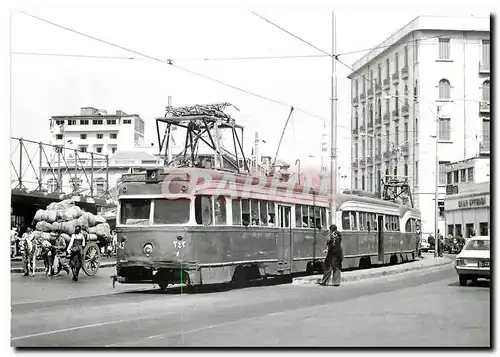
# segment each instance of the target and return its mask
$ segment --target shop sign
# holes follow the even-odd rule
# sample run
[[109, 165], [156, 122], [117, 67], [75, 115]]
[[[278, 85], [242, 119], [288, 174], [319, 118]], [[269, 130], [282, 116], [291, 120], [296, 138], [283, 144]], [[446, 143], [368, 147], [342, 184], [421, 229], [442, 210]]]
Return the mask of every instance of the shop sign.
[[458, 202], [458, 207], [461, 208], [479, 207], [487, 205], [487, 202], [486, 197], [482, 196], [484, 197], [477, 197], [468, 199], [460, 200]]

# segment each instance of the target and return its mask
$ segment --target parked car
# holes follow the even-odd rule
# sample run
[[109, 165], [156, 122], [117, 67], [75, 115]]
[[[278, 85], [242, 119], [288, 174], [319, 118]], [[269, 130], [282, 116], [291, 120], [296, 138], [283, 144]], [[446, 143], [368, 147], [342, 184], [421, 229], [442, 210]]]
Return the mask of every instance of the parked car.
[[427, 239], [427, 238], [422, 237], [421, 240], [420, 244], [420, 248], [422, 252], [426, 252], [429, 251], [430, 247], [430, 245]]
[[479, 236], [468, 239], [461, 252], [457, 255], [455, 267], [459, 277], [459, 283], [463, 286], [467, 284], [468, 280], [476, 281], [479, 278], [483, 278], [490, 279], [490, 240], [489, 236]]

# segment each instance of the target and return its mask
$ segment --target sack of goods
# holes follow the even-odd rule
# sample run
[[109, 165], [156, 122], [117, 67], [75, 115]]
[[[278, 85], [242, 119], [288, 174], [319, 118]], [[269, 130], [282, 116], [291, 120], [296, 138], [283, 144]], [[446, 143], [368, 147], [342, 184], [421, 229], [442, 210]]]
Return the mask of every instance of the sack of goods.
[[46, 240], [54, 243], [59, 236], [63, 237], [68, 245], [72, 234], [74, 234], [76, 226], [81, 226], [82, 230], [86, 230], [90, 233], [86, 236], [89, 241], [96, 241], [100, 240], [109, 241], [111, 237], [110, 227], [103, 216], [97, 215], [87, 212], [76, 206], [73, 200], [65, 200], [61, 202], [54, 202], [47, 206], [47, 210], [37, 210], [33, 221], [37, 221], [35, 235], [42, 240]]

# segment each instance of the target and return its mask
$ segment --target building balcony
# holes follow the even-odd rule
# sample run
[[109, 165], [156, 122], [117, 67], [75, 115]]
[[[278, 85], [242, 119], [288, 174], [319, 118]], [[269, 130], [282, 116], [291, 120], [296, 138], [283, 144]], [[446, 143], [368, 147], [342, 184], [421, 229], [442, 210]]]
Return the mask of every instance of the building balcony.
[[358, 107], [358, 97], [354, 97], [353, 99], [352, 97], [352, 105], [356, 107], [357, 105]]
[[369, 88], [367, 92], [368, 99], [369, 98], [373, 98], [374, 91], [373, 88]]
[[410, 105], [406, 104], [402, 106], [401, 111], [401, 115], [406, 117], [407, 116], [409, 115], [409, 106]]
[[389, 151], [387, 151], [383, 153], [383, 158], [386, 160], [390, 159], [391, 155], [391, 152]]
[[404, 66], [401, 70], [401, 78], [403, 79], [407, 79], [409, 76], [409, 68], [408, 66]]
[[481, 101], [480, 104], [480, 112], [483, 113], [490, 113], [490, 102], [488, 101]]
[[382, 85], [379, 78], [378, 80], [377, 78], [375, 85], [375, 92], [376, 94], [380, 94], [382, 91]]
[[381, 163], [381, 159], [382, 157], [381, 153], [377, 153], [375, 156], [375, 162], [377, 163]]
[[361, 93], [360, 96], [360, 102], [364, 103], [366, 100], [366, 95], [365, 93]]
[[359, 166], [365, 166], [365, 159], [363, 158], [364, 159], [360, 159], [359, 162]]
[[482, 74], [489, 74], [490, 72], [490, 65], [489, 63], [479, 62], [479, 73]]
[[480, 144], [479, 151], [480, 155], [490, 155], [490, 142], [489, 140], [487, 141], [481, 141]]
[[397, 73], [393, 73], [392, 76], [392, 80], [393, 84], [397, 85], [399, 82], [399, 72], [395, 72]]
[[377, 115], [375, 121], [375, 127], [380, 127], [382, 123], [382, 119], [380, 115]]
[[392, 111], [392, 119], [396, 121], [399, 120], [399, 111], [400, 110], [396, 109]]
[[353, 130], [352, 128], [352, 135], [357, 136], [358, 134], [358, 128], [354, 128]]
[[352, 168], [356, 168], [358, 167], [358, 163], [357, 159], [353, 159], [351, 162], [351, 166]]
[[383, 80], [383, 89], [385, 90], [389, 90], [390, 88], [390, 78], [387, 78]]

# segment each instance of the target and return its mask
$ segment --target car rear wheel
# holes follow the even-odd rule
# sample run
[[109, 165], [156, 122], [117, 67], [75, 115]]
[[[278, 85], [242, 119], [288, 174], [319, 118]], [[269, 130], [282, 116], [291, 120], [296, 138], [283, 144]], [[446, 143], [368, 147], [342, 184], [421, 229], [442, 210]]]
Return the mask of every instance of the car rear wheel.
[[461, 286], [465, 286], [466, 285], [468, 280], [466, 276], [462, 275], [459, 275], [459, 282]]

